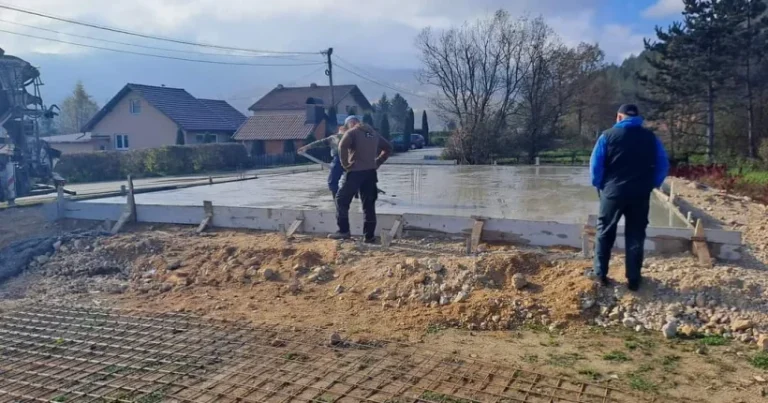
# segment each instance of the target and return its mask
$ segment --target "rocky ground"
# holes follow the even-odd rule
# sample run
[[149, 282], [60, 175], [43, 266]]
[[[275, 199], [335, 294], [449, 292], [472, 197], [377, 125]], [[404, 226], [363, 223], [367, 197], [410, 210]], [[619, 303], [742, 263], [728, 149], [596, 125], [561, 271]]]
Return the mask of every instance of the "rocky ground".
[[329, 329], [363, 340], [392, 339], [432, 343], [516, 364], [536, 367], [543, 372], [609, 382], [654, 396], [661, 401], [762, 401], [768, 361], [768, 313], [766, 207], [682, 181], [675, 186], [683, 204], [712, 226], [745, 230], [745, 260], [734, 263], [719, 262], [712, 268], [701, 268], [692, 256], [650, 256], [645, 263], [645, 283], [639, 293], [628, 292], [622, 278], [622, 256], [614, 257], [612, 274], [619, 284], [609, 288], [598, 287], [583, 275], [592, 265], [575, 251], [520, 248], [504, 245], [482, 245], [479, 255], [465, 256], [463, 242], [434, 239], [407, 239], [388, 250], [358, 244], [299, 236], [289, 241], [278, 235], [223, 230], [201, 235], [186, 227], [140, 226], [113, 237], [105, 237], [94, 229], [73, 231], [77, 223], [65, 223], [44, 233], [45, 251], [32, 258], [20, 275], [0, 285], [0, 310], [31, 301], [96, 304], [152, 310], [194, 312], [205, 316]]

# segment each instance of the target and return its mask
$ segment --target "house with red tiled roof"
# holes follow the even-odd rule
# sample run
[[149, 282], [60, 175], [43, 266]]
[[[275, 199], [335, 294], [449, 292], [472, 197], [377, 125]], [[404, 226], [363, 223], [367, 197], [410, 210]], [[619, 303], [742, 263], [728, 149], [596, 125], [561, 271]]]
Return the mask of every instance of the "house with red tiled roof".
[[273, 155], [293, 152], [306, 143], [323, 138], [330, 132], [335, 132], [336, 127], [328, 127], [328, 119], [326, 113], [332, 104], [336, 107], [337, 114], [345, 117], [350, 114], [361, 115], [372, 111], [372, 106], [356, 85], [346, 85], [334, 86], [332, 93], [330, 86], [320, 86], [313, 84], [307, 87], [286, 87], [279, 85], [253, 104], [249, 109], [253, 114], [238, 130], [233, 137], [237, 141], [244, 142], [251, 153]]
[[246, 116], [224, 101], [196, 98], [183, 89], [160, 86], [153, 86], [128, 83], [82, 128], [82, 133], [88, 133], [93, 138], [109, 140], [99, 149], [112, 149], [121, 150], [154, 148], [178, 143], [180, 132], [185, 144], [195, 144], [232, 141], [232, 135], [246, 121]]

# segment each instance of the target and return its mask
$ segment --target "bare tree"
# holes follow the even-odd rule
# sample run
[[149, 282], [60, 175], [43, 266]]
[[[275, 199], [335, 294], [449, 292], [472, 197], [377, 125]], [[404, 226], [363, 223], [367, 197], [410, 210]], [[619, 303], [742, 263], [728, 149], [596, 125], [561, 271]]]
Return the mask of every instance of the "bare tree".
[[527, 35], [527, 27], [531, 23], [526, 19], [512, 20], [506, 11], [498, 11], [492, 17], [437, 33], [427, 27], [416, 40], [424, 66], [420, 74], [421, 82], [438, 87], [441, 95], [433, 101], [436, 110], [444, 120], [457, 122], [462, 131], [452, 143], [459, 151], [459, 158], [466, 163], [480, 163], [488, 161], [509, 118], [513, 114], [521, 82], [530, 66], [525, 54]]

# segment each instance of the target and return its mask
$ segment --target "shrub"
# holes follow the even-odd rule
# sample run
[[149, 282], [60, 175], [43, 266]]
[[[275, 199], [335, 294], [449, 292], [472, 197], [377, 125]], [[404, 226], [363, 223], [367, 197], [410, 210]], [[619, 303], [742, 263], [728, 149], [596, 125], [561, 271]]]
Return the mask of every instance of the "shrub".
[[83, 153], [63, 154], [56, 167], [56, 171], [70, 182], [89, 182], [102, 181], [116, 179], [121, 177], [120, 160], [120, 152], [112, 151], [100, 151], [102, 152]]
[[56, 171], [71, 183], [116, 180], [124, 179], [128, 175], [138, 178], [152, 176], [181, 175], [215, 171], [227, 171], [241, 169], [250, 167], [250, 160], [244, 145], [237, 143], [211, 144], [187, 146], [166, 146], [154, 149], [124, 151], [110, 151], [68, 154], [63, 155], [56, 167]]

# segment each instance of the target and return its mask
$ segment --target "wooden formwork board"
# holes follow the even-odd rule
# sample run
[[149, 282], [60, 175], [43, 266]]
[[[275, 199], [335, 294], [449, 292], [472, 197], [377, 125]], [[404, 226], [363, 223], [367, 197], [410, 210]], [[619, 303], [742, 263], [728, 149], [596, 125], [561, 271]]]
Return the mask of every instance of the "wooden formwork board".
[[[330, 233], [337, 230], [335, 212], [329, 211], [218, 206], [214, 205], [210, 227], [241, 228], [269, 231], [280, 231], [290, 227], [297, 220], [302, 220], [301, 232], [312, 234]], [[584, 224], [569, 224], [553, 222], [490, 218], [485, 218], [483, 226], [482, 241], [499, 241], [541, 247], [562, 246], [581, 249], [584, 230]], [[432, 233], [470, 238], [476, 219], [471, 217], [418, 214], [379, 214], [377, 218], [377, 235], [396, 226], [396, 221], [401, 220], [404, 233]], [[203, 206], [139, 205], [136, 207], [138, 222], [199, 225], [207, 216]], [[690, 249], [693, 234], [690, 228], [658, 228], [652, 227], [647, 230], [646, 250], [661, 252], [682, 252]], [[118, 220], [123, 210], [123, 205], [93, 202], [70, 202], [66, 204], [65, 213], [67, 218], [98, 220]], [[715, 257], [731, 260], [740, 258], [741, 232], [707, 229], [705, 235]], [[362, 235], [363, 217], [361, 213], [350, 212], [350, 222], [353, 235]], [[619, 227], [616, 246], [622, 250], [624, 228]]]

